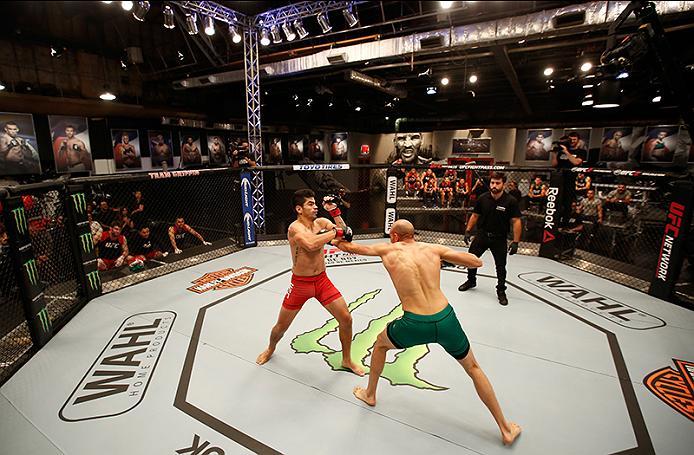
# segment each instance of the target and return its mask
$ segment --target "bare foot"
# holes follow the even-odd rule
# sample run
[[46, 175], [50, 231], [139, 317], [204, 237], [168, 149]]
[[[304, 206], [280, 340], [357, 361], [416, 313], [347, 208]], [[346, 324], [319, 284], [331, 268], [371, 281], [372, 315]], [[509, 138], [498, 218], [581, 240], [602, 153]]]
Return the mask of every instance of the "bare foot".
[[364, 389], [360, 387], [354, 387], [353, 392], [354, 396], [365, 403], [370, 406], [375, 406], [376, 402], [376, 401], [375, 397], [368, 397], [366, 389]]
[[522, 430], [520, 426], [513, 422], [509, 422], [510, 432], [502, 432], [502, 439], [504, 445], [511, 445], [520, 434]]
[[256, 363], [260, 365], [265, 364], [271, 357], [274, 352], [274, 350], [267, 349], [259, 355], [256, 360]]
[[357, 375], [360, 376], [364, 376], [364, 370], [354, 362], [348, 362], [343, 360], [342, 365], [342, 367], [351, 371]]

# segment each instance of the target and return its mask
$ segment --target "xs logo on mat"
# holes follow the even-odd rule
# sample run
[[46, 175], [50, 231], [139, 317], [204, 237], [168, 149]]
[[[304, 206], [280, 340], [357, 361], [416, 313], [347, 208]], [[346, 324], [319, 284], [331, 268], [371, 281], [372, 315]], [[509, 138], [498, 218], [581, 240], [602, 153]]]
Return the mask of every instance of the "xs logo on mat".
[[200, 278], [192, 282], [195, 285], [186, 289], [199, 294], [215, 289], [213, 290], [227, 289], [242, 286], [250, 283], [257, 269], [245, 266], [238, 269], [229, 268], [214, 272], [207, 273]]
[[652, 372], [645, 377], [643, 381], [647, 388], [661, 400], [676, 411], [694, 422], [694, 362], [673, 359], [676, 369], [668, 366]]
[[[394, 385], [409, 385], [420, 389], [439, 390], [446, 390], [447, 388], [433, 384], [418, 377], [417, 363], [430, 352], [427, 345], [422, 345], [409, 348], [396, 354], [394, 362], [386, 363], [381, 376]], [[291, 346], [296, 353], [321, 353], [329, 367], [334, 371], [344, 370], [341, 366], [342, 352], [334, 349], [320, 342], [328, 335], [338, 330], [338, 323], [334, 318], [329, 320], [321, 327], [299, 335], [292, 340]], [[386, 315], [370, 321], [366, 329], [355, 336], [352, 343], [352, 358], [357, 360], [367, 373], [369, 369], [364, 362], [376, 340], [379, 333], [384, 330], [388, 323], [403, 315], [403, 311], [400, 304]], [[382, 291], [379, 289], [365, 293], [347, 306], [351, 312], [375, 298]]]

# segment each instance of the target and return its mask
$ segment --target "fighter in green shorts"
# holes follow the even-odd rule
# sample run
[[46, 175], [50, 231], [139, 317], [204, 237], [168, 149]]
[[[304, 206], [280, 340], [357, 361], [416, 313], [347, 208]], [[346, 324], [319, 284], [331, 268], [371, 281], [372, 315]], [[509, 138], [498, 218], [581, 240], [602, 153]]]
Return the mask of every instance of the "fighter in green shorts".
[[376, 404], [376, 391], [379, 377], [383, 370], [387, 351], [391, 349], [400, 349], [428, 343], [438, 343], [459, 362], [473, 381], [478, 395], [491, 412], [500, 430], [503, 444], [512, 444], [522, 430], [518, 425], [505, 419], [491, 384], [474, 357], [469, 341], [456, 317], [455, 312], [440, 289], [440, 264], [442, 260], [471, 268], [482, 267], [482, 261], [472, 254], [456, 251], [444, 246], [415, 242], [414, 237], [414, 228], [410, 222], [401, 219], [394, 223], [390, 231], [390, 242], [365, 245], [341, 241], [335, 244], [344, 251], [369, 256], [380, 256], [401, 301], [404, 315], [391, 323], [379, 335], [372, 351], [368, 388], [355, 387], [354, 393], [356, 397], [372, 407]]

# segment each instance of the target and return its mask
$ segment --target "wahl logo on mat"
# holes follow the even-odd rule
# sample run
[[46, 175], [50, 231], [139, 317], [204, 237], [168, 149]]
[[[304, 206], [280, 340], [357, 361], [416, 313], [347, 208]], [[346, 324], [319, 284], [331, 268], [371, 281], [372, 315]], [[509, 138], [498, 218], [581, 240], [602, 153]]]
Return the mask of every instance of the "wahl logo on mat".
[[207, 273], [200, 278], [192, 282], [195, 285], [186, 289], [199, 294], [212, 290], [216, 290], [227, 289], [242, 286], [250, 283], [257, 269], [245, 266], [238, 269], [229, 268], [214, 272]]
[[676, 411], [694, 422], [694, 362], [673, 359], [676, 368], [666, 367], [660, 369], [652, 372], [645, 377], [643, 382], [646, 387], [661, 400]]
[[370, 260], [366, 257], [357, 255], [352, 253], [348, 253], [340, 250], [336, 247], [330, 246], [325, 246], [324, 248], [325, 262], [326, 266], [344, 264], [364, 263]]
[[546, 272], [530, 272], [517, 275], [523, 280], [532, 284], [565, 300], [624, 327], [639, 330], [658, 328], [666, 325], [664, 321], [640, 310], [629, 306]]
[[134, 314], [125, 320], [70, 396], [58, 413], [63, 421], [80, 421], [114, 416], [123, 414], [136, 407], [143, 399], [154, 372], [176, 316], [173, 311]]

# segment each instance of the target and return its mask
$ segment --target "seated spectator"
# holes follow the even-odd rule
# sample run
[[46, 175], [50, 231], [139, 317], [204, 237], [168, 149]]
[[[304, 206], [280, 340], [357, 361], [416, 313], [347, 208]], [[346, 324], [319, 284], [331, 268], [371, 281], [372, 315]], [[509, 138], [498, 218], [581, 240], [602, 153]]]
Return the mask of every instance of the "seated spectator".
[[97, 261], [98, 269], [102, 271], [111, 269], [122, 266], [128, 256], [128, 247], [126, 239], [121, 233], [121, 228], [119, 222], [114, 221], [108, 232], [103, 232], [101, 239], [98, 245], [98, 256]]
[[632, 193], [627, 189], [625, 184], [618, 184], [617, 188], [608, 193], [605, 202], [604, 208], [608, 210], [613, 210], [622, 213], [625, 217], [628, 212], [628, 208], [632, 200]]
[[579, 201], [586, 197], [586, 193], [591, 187], [592, 182], [590, 177], [581, 172], [577, 176], [575, 180], [575, 195]]
[[144, 221], [145, 206], [144, 205], [144, 199], [141, 191], [137, 190], [133, 193], [133, 197], [130, 202], [129, 206], [130, 216], [132, 220], [136, 227], [140, 227]]
[[142, 226], [129, 242], [129, 253], [128, 262], [131, 268], [135, 265], [143, 265], [147, 260], [156, 259], [167, 256], [168, 252], [162, 252], [150, 236], [150, 228], [147, 226]]
[[124, 237], [129, 240], [137, 233], [137, 229], [136, 229], [133, 221], [128, 215], [123, 215], [120, 222], [121, 226], [121, 232]]
[[102, 199], [99, 204], [98, 209], [93, 215], [95, 220], [99, 222], [104, 230], [108, 230], [111, 226], [113, 222], [117, 220], [119, 212], [118, 208], [111, 208], [107, 200], [106, 199]]
[[412, 168], [407, 173], [404, 178], [404, 184], [405, 192], [406, 196], [412, 197], [416, 197], [421, 189], [421, 184], [420, 177], [416, 169]]
[[453, 197], [454, 183], [449, 176], [443, 178], [439, 187], [440, 199], [441, 207], [450, 207]]
[[169, 227], [168, 231], [170, 240], [174, 253], [178, 254], [182, 253], [182, 248], [187, 247], [190, 240], [190, 236], [194, 236], [204, 245], [211, 245], [211, 243], [206, 241], [202, 236], [191, 227], [185, 223], [184, 217], [177, 217], [174, 225]]
[[584, 231], [583, 218], [580, 208], [576, 202], [571, 202], [571, 213], [566, 217], [562, 219], [562, 227], [559, 229], [562, 234], [562, 245], [561, 252], [568, 252], [572, 256], [576, 246], [576, 240], [579, 234]]
[[464, 176], [460, 176], [455, 183], [454, 203], [456, 206], [463, 207], [470, 193], [470, 188], [468, 183]]
[[520, 190], [519, 190], [516, 182], [514, 181], [509, 181], [508, 184], [508, 191], [507, 189], [508, 194], [514, 197], [518, 202], [520, 204], [522, 197]]
[[536, 176], [534, 180], [530, 185], [527, 196], [529, 204], [537, 208], [542, 209], [546, 203], [548, 186], [544, 183], [541, 176]]
[[595, 197], [595, 189], [589, 189], [586, 193], [586, 197], [580, 202], [580, 207], [583, 217], [587, 220], [592, 222], [601, 224], [603, 221], [603, 210], [602, 203], [599, 199]]
[[458, 176], [457, 175], [457, 171], [454, 169], [447, 169], [444, 174], [443, 176], [444, 178], [448, 177], [451, 181], [452, 182], [456, 182]]
[[423, 207], [437, 207], [437, 180], [431, 169], [427, 169], [426, 173], [422, 178], [423, 183], [422, 185]]

